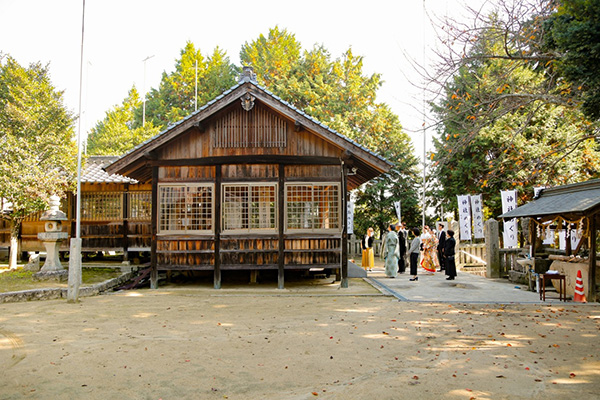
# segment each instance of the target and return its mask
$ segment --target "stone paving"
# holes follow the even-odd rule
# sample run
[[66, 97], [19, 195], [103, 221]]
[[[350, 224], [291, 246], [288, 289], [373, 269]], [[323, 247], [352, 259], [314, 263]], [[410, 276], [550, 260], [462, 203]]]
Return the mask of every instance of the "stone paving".
[[[512, 283], [505, 279], [490, 279], [459, 271], [457, 278], [448, 282], [443, 272], [431, 274], [422, 269], [418, 270], [418, 281], [409, 281], [410, 275], [406, 273], [400, 274], [395, 278], [386, 277], [382, 267], [376, 266], [368, 275], [367, 280], [384, 293], [393, 295], [402, 301], [434, 302], [471, 303], [543, 303], [537, 292], [528, 291], [526, 286]], [[547, 291], [546, 296], [546, 303], [559, 303], [558, 293], [554, 291]]]

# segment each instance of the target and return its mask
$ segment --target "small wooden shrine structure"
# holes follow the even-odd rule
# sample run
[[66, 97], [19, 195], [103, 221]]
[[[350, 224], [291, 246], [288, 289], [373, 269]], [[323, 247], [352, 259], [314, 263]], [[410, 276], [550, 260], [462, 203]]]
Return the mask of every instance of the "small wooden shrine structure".
[[104, 169], [110, 174], [120, 174], [152, 186], [151, 236], [152, 287], [157, 288], [158, 271], [179, 270], [203, 270], [214, 271], [214, 288], [221, 288], [221, 272], [225, 270], [278, 270], [278, 288], [284, 288], [284, 271], [318, 268], [340, 272], [342, 288], [347, 286], [347, 192], [392, 168], [388, 162], [291, 106], [257, 84], [251, 69], [245, 68], [238, 84], [194, 113], [129, 152]]
[[[144, 184], [117, 174], [108, 175], [103, 168], [117, 159], [117, 156], [88, 156], [85, 161], [81, 182], [82, 201], [81, 224], [82, 252], [86, 254], [101, 252], [111, 252], [123, 253], [123, 257], [126, 261], [132, 253], [149, 253], [151, 249], [151, 184]], [[22, 223], [19, 238], [19, 248], [21, 252], [36, 252], [45, 251], [43, 244], [38, 238], [38, 234], [44, 231], [44, 221], [40, 220], [41, 212], [28, 216]], [[70, 237], [75, 228], [75, 209], [76, 199], [72, 193], [68, 193], [66, 198], [61, 200], [61, 210], [68, 216], [63, 229]], [[5, 220], [0, 220], [0, 246], [6, 247], [10, 246], [10, 227]], [[69, 240], [64, 240], [59, 251], [64, 252], [69, 251]]]
[[597, 237], [597, 231], [600, 226], [600, 179], [595, 179], [590, 181], [544, 189], [533, 201], [512, 210], [499, 216], [505, 220], [515, 218], [531, 218], [532, 223], [529, 224], [530, 243], [533, 243], [531, 257], [535, 259], [535, 244], [540, 231], [547, 228], [551, 222], [566, 226], [567, 231], [581, 229], [583, 235], [576, 249], [570, 249], [570, 240], [567, 240], [567, 255], [576, 254], [584, 244], [589, 250], [587, 280], [584, 284], [589, 295], [589, 300], [595, 301], [598, 272], [597, 259], [598, 246]]

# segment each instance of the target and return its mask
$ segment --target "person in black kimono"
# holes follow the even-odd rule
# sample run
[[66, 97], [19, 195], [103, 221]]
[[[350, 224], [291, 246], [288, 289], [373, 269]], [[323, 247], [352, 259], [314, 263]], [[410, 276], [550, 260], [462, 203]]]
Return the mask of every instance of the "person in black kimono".
[[456, 269], [455, 258], [455, 250], [456, 242], [454, 238], [454, 231], [448, 229], [447, 234], [448, 236], [445, 241], [444, 252], [445, 259], [446, 265], [446, 269], [445, 273], [447, 276], [446, 280], [454, 280], [457, 275]]
[[406, 241], [403, 230], [399, 222], [396, 226], [396, 232], [398, 236], [399, 242], [399, 250], [398, 269], [398, 273], [404, 273], [406, 269], [405, 259], [406, 253]]
[[437, 250], [438, 254], [438, 258], [440, 266], [440, 270], [437, 272], [442, 272], [445, 268], [445, 257], [444, 250], [446, 238], [446, 233], [444, 230], [444, 224], [440, 222], [438, 225], [438, 229], [436, 234], [438, 241]]

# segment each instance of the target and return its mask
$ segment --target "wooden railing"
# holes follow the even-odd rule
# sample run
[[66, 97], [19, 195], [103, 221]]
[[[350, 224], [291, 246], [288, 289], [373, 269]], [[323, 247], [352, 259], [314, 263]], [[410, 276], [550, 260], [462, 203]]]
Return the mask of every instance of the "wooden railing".
[[456, 263], [458, 268], [465, 266], [486, 266], [486, 248], [484, 243], [477, 243], [461, 242], [457, 244], [456, 253]]
[[[348, 240], [348, 256], [351, 258], [359, 258], [362, 256], [361, 243], [360, 245], [361, 239], [353, 238]], [[375, 257], [380, 257], [382, 248], [381, 244], [381, 240], [375, 239], [373, 245], [374, 253]]]

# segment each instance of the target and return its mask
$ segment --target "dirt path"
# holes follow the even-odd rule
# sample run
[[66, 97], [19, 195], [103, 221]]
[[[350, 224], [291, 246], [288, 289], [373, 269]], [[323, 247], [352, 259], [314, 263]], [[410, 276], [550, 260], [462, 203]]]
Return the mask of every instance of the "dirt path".
[[340, 290], [292, 291], [262, 290], [257, 295], [245, 290], [183, 289], [148, 290], [89, 298], [76, 305], [61, 300], [0, 305], [0, 399], [314, 399], [530, 399], [600, 399], [600, 306], [564, 306], [408, 303], [377, 295], [367, 288], [340, 295]]

